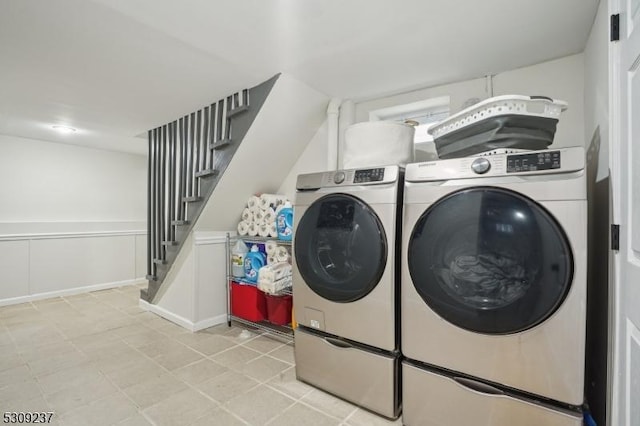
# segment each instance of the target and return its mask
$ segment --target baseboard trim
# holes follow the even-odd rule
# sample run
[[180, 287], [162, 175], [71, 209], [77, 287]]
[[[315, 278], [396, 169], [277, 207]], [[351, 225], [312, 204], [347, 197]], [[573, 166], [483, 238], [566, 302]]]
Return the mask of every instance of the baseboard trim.
[[112, 282], [74, 288], [34, 294], [30, 295], [4, 299], [0, 299], [0, 306], [5, 306], [23, 303], [50, 298], [68, 296], [101, 290], [120, 287], [130, 285], [146, 283], [147, 282], [145, 278], [138, 278], [134, 279]]
[[139, 304], [140, 308], [153, 313], [186, 329], [192, 332], [194, 332], [217, 325], [225, 323], [227, 320], [226, 314], [221, 315], [203, 320], [194, 323], [188, 319], [169, 311], [166, 309], [157, 305], [148, 303], [147, 301], [140, 299]]
[[194, 330], [192, 331], [197, 331], [201, 330], [218, 325], [223, 324], [227, 322], [227, 314], [223, 314], [200, 321], [194, 324]]

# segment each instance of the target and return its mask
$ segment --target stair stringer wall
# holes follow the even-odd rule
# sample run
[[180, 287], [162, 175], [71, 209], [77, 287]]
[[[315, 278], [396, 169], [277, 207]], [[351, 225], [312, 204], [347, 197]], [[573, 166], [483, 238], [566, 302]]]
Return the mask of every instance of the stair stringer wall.
[[[281, 74], [223, 174], [218, 182], [167, 275], [162, 286], [154, 298], [152, 303], [169, 310], [179, 309], [184, 312], [190, 312], [191, 307], [185, 306], [179, 308], [180, 304], [175, 301], [175, 291], [168, 291], [174, 284], [188, 289], [193, 277], [193, 250], [192, 233], [199, 231], [235, 231], [241, 213], [250, 195], [263, 192], [274, 193], [278, 190], [305, 149], [325, 120], [328, 96], [314, 89], [286, 74]], [[215, 301], [221, 304], [226, 311], [226, 301]], [[326, 160], [322, 158], [319, 163], [326, 164]]]

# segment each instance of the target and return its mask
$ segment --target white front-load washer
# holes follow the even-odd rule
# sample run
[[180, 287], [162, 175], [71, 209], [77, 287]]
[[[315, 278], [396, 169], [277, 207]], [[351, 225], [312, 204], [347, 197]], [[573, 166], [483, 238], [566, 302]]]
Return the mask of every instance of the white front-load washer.
[[[470, 417], [464, 419], [464, 409], [457, 413], [450, 424], [541, 424], [578, 425], [584, 396], [587, 224], [586, 180], [583, 148], [578, 147], [445, 160], [407, 165], [405, 180], [401, 282], [401, 349], [403, 356], [403, 421], [409, 425], [439, 425], [451, 406], [479, 407], [468, 411]], [[509, 420], [509, 412], [518, 417]]]
[[399, 245], [399, 238], [404, 170], [398, 166], [375, 167], [299, 175], [297, 182], [297, 190], [294, 208], [293, 277], [294, 310], [298, 326], [295, 336], [296, 373], [299, 379], [387, 417], [394, 418], [399, 415], [399, 334], [398, 325], [399, 269], [396, 252]]

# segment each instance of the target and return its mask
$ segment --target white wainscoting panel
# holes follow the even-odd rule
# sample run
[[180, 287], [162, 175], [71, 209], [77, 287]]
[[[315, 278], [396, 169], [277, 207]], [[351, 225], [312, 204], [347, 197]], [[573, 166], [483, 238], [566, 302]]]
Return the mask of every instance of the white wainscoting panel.
[[110, 282], [115, 282], [135, 278], [135, 236], [104, 236], [96, 237], [32, 240], [31, 245], [31, 263], [30, 267], [31, 289], [32, 293], [40, 293]]
[[29, 241], [0, 241], [0, 300], [5, 299], [25, 296], [29, 294]]

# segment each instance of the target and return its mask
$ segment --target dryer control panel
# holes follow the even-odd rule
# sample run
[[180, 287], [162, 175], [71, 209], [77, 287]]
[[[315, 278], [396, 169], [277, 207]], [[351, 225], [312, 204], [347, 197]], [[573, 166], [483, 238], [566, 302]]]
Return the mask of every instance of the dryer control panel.
[[386, 166], [384, 167], [378, 167], [358, 169], [351, 169], [299, 175], [297, 181], [296, 188], [299, 190], [309, 190], [327, 187], [359, 186], [364, 185], [376, 185], [397, 182], [400, 176], [401, 170], [399, 166]]

